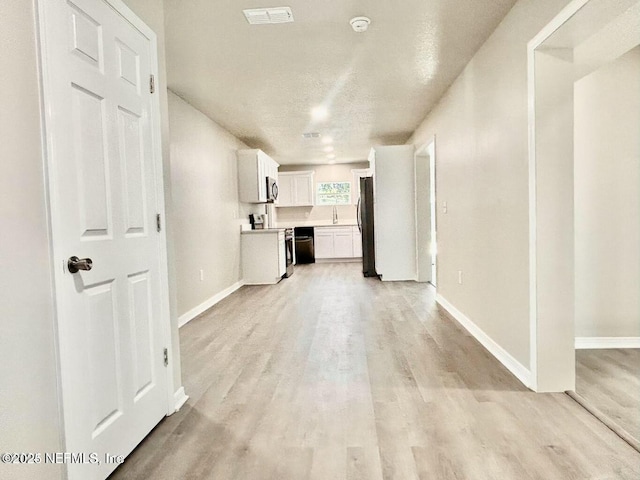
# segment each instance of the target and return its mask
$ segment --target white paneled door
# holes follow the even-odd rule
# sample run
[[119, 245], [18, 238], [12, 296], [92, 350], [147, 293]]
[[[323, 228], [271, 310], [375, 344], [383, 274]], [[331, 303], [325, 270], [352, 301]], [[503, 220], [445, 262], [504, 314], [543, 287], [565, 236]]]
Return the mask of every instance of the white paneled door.
[[66, 452], [88, 455], [66, 463], [70, 479], [104, 479], [119, 464], [106, 456], [126, 456], [168, 412], [167, 373], [164, 355], [168, 317], [165, 237], [157, 226], [157, 215], [163, 213], [158, 106], [150, 77], [155, 70], [155, 36], [117, 0], [39, 0], [48, 168], [59, 338], [60, 369]]

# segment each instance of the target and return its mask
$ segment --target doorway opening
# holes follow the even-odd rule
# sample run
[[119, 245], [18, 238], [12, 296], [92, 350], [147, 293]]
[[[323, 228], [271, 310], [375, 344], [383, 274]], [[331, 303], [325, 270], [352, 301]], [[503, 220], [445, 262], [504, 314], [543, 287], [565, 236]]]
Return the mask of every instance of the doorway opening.
[[429, 193], [430, 197], [430, 236], [431, 274], [431, 278], [430, 282], [435, 288], [437, 285], [437, 265], [436, 261], [437, 257], [436, 222], [436, 187], [435, 164], [435, 140], [429, 146], [429, 158], [430, 166], [429, 170], [430, 188]]
[[417, 282], [431, 283], [435, 288], [437, 285], [437, 268], [436, 215], [437, 211], [436, 204], [436, 168], [435, 137], [417, 149], [415, 155], [415, 180], [416, 202], [416, 244]]
[[[598, 254], [590, 253], [584, 232], [585, 212], [609, 219], [618, 214], [618, 208], [611, 209], [603, 208], [608, 200], [601, 195], [587, 194], [575, 172], [584, 177], [585, 162], [599, 150], [606, 155], [594, 164], [605, 163], [610, 176], [614, 161], [620, 160], [621, 155], [611, 153], [611, 149], [580, 145], [580, 138], [587, 138], [589, 143], [599, 142], [606, 137], [602, 123], [606, 114], [599, 102], [603, 99], [583, 85], [577, 90], [578, 83], [614, 60], [632, 51], [638, 44], [637, 32], [640, 25], [640, 2], [636, 0], [573, 0], [528, 44], [529, 88], [530, 256], [531, 384], [536, 391], [570, 391], [573, 397], [576, 389], [576, 344], [582, 343], [576, 336], [584, 316], [584, 300], [579, 299], [585, 283], [584, 272], [587, 265], [590, 273], [588, 302], [594, 302], [598, 294], [593, 287], [593, 279], [603, 273], [594, 268]], [[600, 188], [607, 182], [603, 175], [597, 174], [589, 177], [592, 186]], [[618, 109], [610, 122], [614, 125], [622, 112]], [[604, 88], [606, 95], [618, 94], [614, 88]], [[597, 134], [590, 136], [583, 131], [596, 128]], [[602, 232], [602, 222], [597, 222], [598, 228]], [[579, 198], [591, 203], [578, 202]], [[634, 138], [637, 146], [637, 129]], [[613, 248], [617, 254], [621, 248]], [[584, 97], [583, 104], [578, 103]]]
[[637, 374], [640, 370], [640, 204], [640, 60], [640, 45], [617, 57], [576, 81], [574, 89], [574, 150], [575, 260], [575, 300], [576, 394], [581, 400], [598, 409], [600, 419], [640, 451], [640, 379]]

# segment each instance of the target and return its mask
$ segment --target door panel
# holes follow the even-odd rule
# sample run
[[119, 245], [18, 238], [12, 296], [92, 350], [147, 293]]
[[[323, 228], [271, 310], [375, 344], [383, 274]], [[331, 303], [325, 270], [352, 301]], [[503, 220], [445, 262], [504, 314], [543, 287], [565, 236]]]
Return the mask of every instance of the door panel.
[[131, 340], [133, 359], [132, 364], [135, 389], [134, 403], [138, 401], [144, 394], [147, 388], [153, 384], [154, 377], [153, 372], [154, 362], [152, 361], [153, 343], [150, 287], [148, 272], [143, 272], [129, 277], [129, 295], [131, 319]]
[[281, 206], [289, 206], [294, 205], [294, 189], [293, 178], [291, 175], [287, 175], [279, 174], [278, 179], [279, 194], [277, 204]]
[[297, 176], [293, 177], [295, 182], [294, 190], [296, 193], [296, 204], [303, 205], [312, 205], [313, 203], [312, 199], [313, 197], [312, 187], [309, 174], [305, 176]]
[[108, 163], [105, 150], [105, 103], [104, 98], [77, 85], [71, 83], [72, 129], [74, 139], [75, 177], [79, 200], [77, 207], [80, 211], [80, 229], [82, 237], [92, 237], [109, 235], [110, 206], [107, 192], [109, 188], [108, 181]]
[[146, 220], [145, 216], [146, 210], [145, 179], [145, 169], [143, 153], [143, 142], [144, 138], [141, 131], [140, 119], [138, 115], [119, 107], [118, 111], [119, 133], [121, 167], [124, 173], [122, 178], [125, 226], [126, 235], [140, 234], [144, 235]]
[[315, 257], [319, 259], [326, 258], [333, 258], [334, 254], [333, 237], [334, 237], [333, 233], [324, 233], [316, 229], [314, 236], [314, 241]]
[[[92, 270], [73, 273], [56, 267], [55, 279], [66, 451], [73, 452], [97, 452], [102, 459], [105, 453], [126, 456], [167, 413], [167, 376], [163, 352], [165, 341], [162, 328], [169, 320], [163, 308], [168, 274], [162, 267], [164, 237], [155, 230], [155, 219], [160, 203], [161, 168], [155, 168], [160, 159], [154, 158], [154, 141], [160, 138], [157, 118], [152, 122], [155, 101], [144, 80], [152, 73], [152, 49], [156, 45], [119, 14], [106, 0], [40, 0], [46, 121], [53, 246], [57, 265], [65, 265], [70, 256], [93, 259]], [[67, 464], [69, 479], [105, 479], [118, 464]]]
[[278, 255], [279, 275], [281, 276], [286, 273], [286, 249], [285, 242], [284, 238], [278, 238]]
[[119, 72], [120, 78], [129, 83], [139, 95], [140, 91], [140, 59], [139, 55], [125, 44], [116, 39], [116, 46], [118, 58]]
[[87, 370], [84, 378], [88, 379], [91, 392], [91, 401], [87, 406], [91, 412], [92, 439], [96, 437], [105, 428], [122, 412], [121, 390], [118, 360], [118, 336], [117, 307], [112, 281], [99, 285], [85, 288], [84, 292], [89, 310], [87, 318], [85, 335], [87, 339]]
[[356, 226], [353, 232], [353, 239], [352, 243], [353, 247], [353, 257], [362, 257], [362, 237], [359, 231], [358, 230]]
[[100, 24], [84, 11], [73, 3], [69, 1], [69, 6], [72, 11], [70, 12], [72, 49], [73, 53], [77, 54], [79, 58], [96, 67], [101, 69], [102, 61], [101, 49], [102, 39]]
[[348, 258], [353, 257], [353, 237], [351, 231], [346, 232], [338, 232], [334, 234], [334, 254], [335, 258]]

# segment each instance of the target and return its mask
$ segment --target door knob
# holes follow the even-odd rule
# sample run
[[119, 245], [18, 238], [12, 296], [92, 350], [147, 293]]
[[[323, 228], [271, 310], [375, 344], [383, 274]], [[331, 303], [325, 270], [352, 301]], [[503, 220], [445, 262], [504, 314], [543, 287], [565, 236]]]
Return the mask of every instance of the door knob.
[[80, 259], [75, 256], [69, 258], [67, 263], [68, 269], [71, 273], [76, 273], [81, 270], [88, 271], [92, 269], [92, 261], [90, 258]]

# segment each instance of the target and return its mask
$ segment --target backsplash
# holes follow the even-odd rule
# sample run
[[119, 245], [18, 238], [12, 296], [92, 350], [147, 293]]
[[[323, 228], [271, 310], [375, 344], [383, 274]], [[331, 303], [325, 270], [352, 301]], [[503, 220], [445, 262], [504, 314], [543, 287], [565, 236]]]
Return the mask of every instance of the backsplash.
[[[333, 216], [333, 206], [323, 206], [308, 207], [283, 207], [275, 208], [275, 220], [278, 226], [328, 225], [332, 224]], [[352, 170], [368, 168], [370, 164], [366, 161], [357, 163], [326, 165], [303, 165], [299, 166], [283, 165], [279, 168], [279, 172], [302, 171], [314, 170], [314, 190], [318, 182], [328, 181], [347, 182], [353, 182]], [[342, 205], [336, 206], [339, 224], [356, 224], [356, 206], [354, 200], [352, 205]], [[353, 184], [351, 192], [355, 192]]]
[[[294, 226], [332, 224], [333, 215], [333, 206], [314, 206], [312, 207], [298, 207], [276, 208], [276, 223], [280, 226]], [[336, 206], [338, 217], [338, 223], [343, 224], [347, 223], [352, 224], [356, 223], [356, 205], [343, 205], [341, 206]]]

